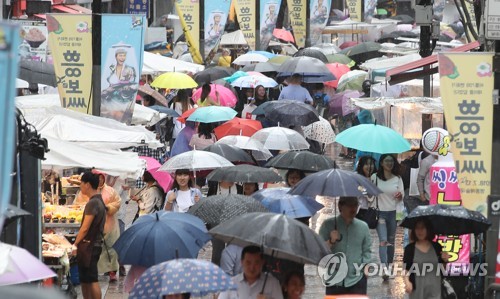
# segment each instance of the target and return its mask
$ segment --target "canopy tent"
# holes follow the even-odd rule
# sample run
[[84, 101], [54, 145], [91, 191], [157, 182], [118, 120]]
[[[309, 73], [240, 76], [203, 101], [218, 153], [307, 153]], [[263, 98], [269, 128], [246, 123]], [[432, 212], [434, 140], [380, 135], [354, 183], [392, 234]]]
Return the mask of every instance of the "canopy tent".
[[155, 54], [148, 52], [144, 52], [144, 60], [143, 65], [142, 74], [150, 74], [168, 72], [173, 72], [196, 73], [203, 70], [205, 66], [201, 65], [192, 63]]
[[234, 45], [247, 45], [247, 41], [246, 41], [242, 31], [238, 30], [233, 32], [222, 35], [219, 45], [221, 46]]
[[414, 111], [423, 114], [430, 114], [443, 113], [443, 107], [442, 103], [441, 98], [419, 97], [393, 98], [382, 97], [378, 98], [350, 98], [350, 101], [355, 105], [363, 109], [372, 110], [385, 108], [388, 106], [392, 106], [402, 108], [402, 109]]
[[374, 79], [377, 77], [381, 77], [385, 80], [385, 74], [388, 69], [396, 67], [406, 63], [409, 63], [421, 59], [420, 55], [416, 53], [410, 53], [412, 54], [402, 56], [398, 56], [391, 58], [376, 58], [368, 60], [360, 65], [360, 68], [369, 72], [372, 79]]

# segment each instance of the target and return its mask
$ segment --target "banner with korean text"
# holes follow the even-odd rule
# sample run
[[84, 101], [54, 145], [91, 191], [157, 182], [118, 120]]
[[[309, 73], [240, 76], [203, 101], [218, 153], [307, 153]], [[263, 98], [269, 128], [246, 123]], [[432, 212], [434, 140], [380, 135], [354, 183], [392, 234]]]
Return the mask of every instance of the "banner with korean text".
[[273, 35], [273, 32], [275, 28], [278, 15], [280, 10], [281, 0], [260, 0], [260, 50], [266, 50]]
[[241, 29], [246, 40], [249, 46], [250, 50], [256, 50], [256, 25], [255, 27], [256, 19], [256, 0], [235, 0], [235, 5], [236, 13], [240, 29]]
[[129, 14], [133, 14], [146, 15], [146, 17], [149, 17], [149, 0], [129, 0], [126, 6], [126, 13]]
[[88, 114], [92, 114], [91, 92], [92, 86], [91, 82], [92, 76], [92, 50], [91, 15], [73, 14], [46, 14], [49, 39], [49, 44], [52, 54], [57, 85], [62, 107]]
[[288, 8], [290, 21], [293, 31], [295, 42], [298, 48], [302, 48], [305, 47], [306, 37], [306, 28], [307, 6], [308, 0], [287, 0], [287, 4]]
[[310, 13], [309, 17], [310, 23], [310, 33], [311, 45], [315, 45], [317, 43], [322, 43], [321, 39], [322, 33], [328, 21], [330, 13], [331, 4], [331, 0], [310, 0]]
[[203, 60], [200, 53], [200, 9], [200, 5], [199, 0], [176, 0], [175, 5], [176, 11], [180, 19], [181, 24], [188, 47], [190, 53], [195, 63], [202, 64]]
[[349, 14], [349, 18], [353, 21], [362, 22], [363, 20], [363, 13], [362, 8], [364, 1], [365, 0], [346, 0], [346, 2]]
[[217, 1], [204, 1], [204, 19], [205, 23], [204, 30], [205, 28], [204, 39], [204, 54], [205, 59], [209, 55], [212, 50], [218, 43], [221, 37], [224, 33], [225, 26], [228, 18], [228, 14], [231, 2], [230, 0], [221, 0]]

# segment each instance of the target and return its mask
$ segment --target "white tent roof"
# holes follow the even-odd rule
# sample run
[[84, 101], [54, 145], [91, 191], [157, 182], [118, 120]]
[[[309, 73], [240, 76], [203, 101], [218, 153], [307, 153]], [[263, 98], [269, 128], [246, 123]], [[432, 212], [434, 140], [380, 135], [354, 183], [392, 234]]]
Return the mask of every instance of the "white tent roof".
[[238, 30], [233, 32], [222, 35], [219, 45], [247, 45], [247, 41], [246, 41], [242, 31]]
[[167, 57], [161, 55], [155, 54], [148, 52], [144, 52], [144, 58], [143, 65], [142, 74], [150, 74], [166, 72], [185, 72], [196, 73], [203, 70], [205, 66], [197, 64], [184, 61]]

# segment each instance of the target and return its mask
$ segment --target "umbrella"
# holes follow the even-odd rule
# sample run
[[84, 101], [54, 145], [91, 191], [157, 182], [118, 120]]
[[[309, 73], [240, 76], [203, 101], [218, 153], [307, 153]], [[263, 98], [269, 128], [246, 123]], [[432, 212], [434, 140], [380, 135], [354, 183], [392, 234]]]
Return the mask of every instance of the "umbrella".
[[307, 126], [303, 127], [304, 136], [309, 139], [317, 141], [324, 144], [329, 144], [335, 142], [335, 135], [334, 131], [330, 122], [322, 117], [319, 116], [320, 120], [311, 124]]
[[63, 84], [68, 82], [69, 78], [61, 77], [63, 78], [57, 78], [54, 70], [54, 66], [45, 62], [28, 60], [21, 60], [19, 63], [19, 73], [18, 78], [26, 81], [30, 83], [35, 83], [47, 85], [55, 87], [59, 84]]
[[179, 169], [188, 169], [192, 171], [205, 170], [213, 169], [217, 168], [233, 166], [233, 164], [225, 158], [217, 154], [209, 152], [203, 151], [193, 150], [175, 156], [171, 158], [159, 168], [159, 171], [174, 172]]
[[329, 63], [339, 63], [347, 65], [349, 67], [355, 66], [356, 62], [347, 56], [343, 54], [337, 53], [338, 54], [334, 54], [326, 55]]
[[204, 223], [198, 218], [185, 213], [159, 211], [152, 214], [143, 215], [136, 220], [133, 225], [123, 232], [113, 246], [119, 257], [120, 262], [123, 264], [150, 267], [159, 263], [177, 258], [196, 258], [199, 251], [210, 239]]
[[35, 298], [38, 299], [67, 299], [64, 293], [59, 290], [55, 288], [49, 288], [45, 287], [41, 288], [40, 286], [36, 285], [13, 285], [11, 286], [4, 286], [0, 288], [0, 298], [19, 299], [31, 299]]
[[212, 171], [207, 177], [207, 181], [219, 181], [217, 182], [225, 181], [229, 182], [252, 183], [277, 182], [283, 181], [283, 178], [272, 170], [270, 169], [252, 165], [243, 164], [216, 170]]
[[450, 235], [479, 234], [485, 232], [491, 226], [491, 222], [479, 212], [470, 210], [462, 206], [449, 205], [445, 205], [437, 204], [439, 205], [417, 206], [409, 215], [405, 217], [400, 225], [407, 228], [414, 229], [415, 225], [419, 220], [426, 219], [430, 221], [432, 225], [434, 233], [441, 235]]
[[282, 213], [293, 218], [311, 217], [324, 207], [323, 205], [317, 202], [311, 197], [286, 194], [291, 188], [268, 188], [257, 191], [251, 196], [261, 202], [263, 206], [267, 208], [271, 212], [280, 214]]
[[277, 55], [266, 51], [256, 50], [252, 50], [254, 51], [250, 51], [245, 54], [259, 54], [264, 56], [268, 58], [268, 59], [272, 58], [276, 56]]
[[308, 83], [322, 83], [326, 81], [334, 80], [335, 78], [328, 69], [322, 61], [316, 58], [310, 57], [303, 56], [299, 57], [294, 57], [288, 60], [281, 65], [278, 69], [278, 77], [287, 77], [291, 76], [296, 73], [301, 74], [303, 82]]
[[277, 258], [289, 260], [299, 263], [318, 264], [321, 259], [331, 251], [327, 249], [323, 239], [306, 225], [292, 218], [282, 214], [268, 213], [250, 213], [234, 218], [221, 224], [210, 230], [212, 236], [225, 242], [237, 245], [244, 247], [249, 245], [260, 246], [263, 248], [264, 254]]
[[255, 53], [246, 53], [236, 58], [233, 62], [233, 64], [240, 65], [245, 65], [250, 64], [256, 62], [265, 62], [269, 60], [269, 58], [261, 54]]
[[330, 63], [326, 64], [326, 66], [335, 77], [336, 79], [334, 80], [325, 82], [324, 85], [332, 87], [337, 88], [339, 80], [342, 76], [350, 71], [350, 67], [344, 64], [336, 63]]
[[177, 259], [156, 265], [146, 270], [137, 281], [129, 296], [130, 299], [151, 298], [164, 298], [164, 296], [187, 293], [191, 294], [191, 296], [201, 297], [213, 293], [217, 293], [223, 291], [236, 289], [237, 285], [233, 281], [223, 270], [216, 265], [208, 261], [193, 259]]
[[401, 22], [398, 23], [405, 24], [412, 24], [416, 21], [411, 16], [402, 14], [404, 15], [398, 15], [389, 17], [389, 19], [397, 20]]
[[265, 115], [267, 109], [268, 109], [277, 101], [266, 101], [260, 105], [252, 111], [252, 115]]
[[157, 91], [149, 86], [150, 85], [147, 84], [143, 85], [139, 85], [138, 90], [138, 92], [144, 94], [152, 96], [157, 102], [166, 107], [168, 107], [168, 102], [166, 98]]
[[[235, 106], [238, 100], [236, 96], [233, 92], [233, 91], [221, 85], [214, 84], [210, 84], [211, 90], [212, 91], [208, 94], [211, 98], [215, 99], [217, 98], [216, 91], [219, 95], [218, 98], [221, 106], [231, 107]], [[193, 102], [197, 102], [200, 97], [202, 92], [202, 88], [198, 88], [192, 95]]]
[[151, 174], [156, 181], [157, 181], [158, 185], [162, 187], [165, 193], [169, 191], [173, 183], [173, 180], [169, 173], [157, 170], [161, 167], [161, 164], [155, 159], [151, 157], [141, 156], [140, 157], [140, 158], [145, 160], [146, 162], [146, 170], [151, 173]]
[[304, 48], [299, 50], [292, 56], [295, 57], [299, 57], [303, 56], [316, 58], [323, 62], [324, 64], [328, 63], [328, 60], [324, 53], [322, 51], [310, 48]]
[[380, 43], [391, 42], [395, 43], [399, 43], [404, 42], [396, 39], [399, 37], [413, 38], [417, 38], [419, 36], [415, 33], [410, 31], [394, 31], [390, 33], [384, 34], [379, 38], [378, 42]]
[[248, 76], [248, 74], [244, 71], [238, 71], [232, 74], [232, 75], [228, 77], [225, 77], [222, 79], [229, 83], [231, 83], [241, 77]]
[[305, 172], [315, 172], [333, 168], [335, 167], [335, 162], [329, 158], [323, 155], [316, 154], [309, 151], [289, 151], [278, 155], [273, 158], [267, 163], [266, 162], [266, 167], [272, 167], [280, 169], [296, 169], [301, 170]]
[[368, 74], [366, 71], [358, 70], [354, 70], [345, 74], [339, 79], [337, 89], [338, 92], [348, 90], [355, 90], [362, 91], [362, 85], [364, 81], [368, 78]]
[[206, 123], [211, 123], [225, 121], [233, 119], [236, 116], [237, 112], [229, 107], [219, 106], [209, 106], [205, 107], [201, 107], [196, 109], [187, 119], [189, 121], [201, 122]]
[[202, 71], [195, 74], [193, 78], [198, 84], [202, 85], [202, 84], [211, 82], [225, 77], [230, 76], [236, 72], [233, 68], [227, 67], [216, 66], [214, 67], [206, 68], [206, 69]]
[[195, 108], [187, 109], [189, 110], [185, 111], [182, 115], [177, 118], [178, 121], [182, 123], [185, 123], [188, 117], [192, 115], [190, 114], [193, 114], [196, 109], [198, 109], [196, 106]]
[[56, 276], [56, 274], [49, 268], [25, 249], [5, 243], [0, 243], [0, 256], [3, 258], [0, 266], [0, 286], [32, 282]]
[[272, 64], [280, 65], [287, 61], [288, 60], [292, 58], [291, 56], [282, 55], [278, 55], [268, 60], [269, 63], [274, 63]]
[[264, 72], [276, 72], [278, 65], [271, 63], [268, 61], [266, 62], [260, 62], [256, 64], [254, 64], [246, 65], [246, 66], [242, 68], [242, 71], [248, 72], [249, 71], [255, 71], [263, 73]]
[[265, 117], [272, 120], [280, 125], [288, 127], [289, 126], [295, 126], [299, 125], [304, 126], [308, 125], [319, 120], [318, 112], [314, 107], [309, 104], [304, 103], [293, 100], [282, 100], [278, 101], [273, 101], [268, 105], [264, 109], [265, 113]]
[[154, 106], [149, 106], [148, 108], [152, 109], [161, 113], [167, 114], [168, 116], [173, 117], [178, 117], [180, 116], [178, 112], [173, 109], [162, 106], [156, 105], [152, 105]]
[[213, 144], [202, 150], [204, 151], [211, 152], [219, 155], [234, 163], [238, 162], [249, 163], [254, 163], [250, 155], [243, 150], [235, 146], [226, 144]]
[[332, 43], [320, 43], [322, 44], [317, 44], [312, 47], [309, 48], [311, 49], [320, 50], [324, 54], [326, 55], [331, 54], [335, 54], [341, 51], [341, 49], [336, 45]]
[[342, 50], [352, 47], [358, 44], [359, 44], [359, 42], [353, 41], [347, 41], [345, 42], [344, 42], [338, 47]]
[[285, 29], [281, 28], [275, 28], [273, 31], [273, 36], [284, 41], [291, 42], [291, 43], [295, 42], [293, 35], [291, 32]]
[[345, 130], [336, 136], [336, 141], [346, 147], [362, 151], [382, 154], [387, 153], [400, 153], [408, 151], [411, 149], [410, 143], [401, 135], [393, 129], [381, 125], [373, 124], [361, 124]]
[[354, 172], [333, 168], [335, 169], [324, 170], [307, 176], [291, 189], [289, 193], [295, 195], [301, 195], [314, 197], [318, 195], [333, 197], [340, 197], [353, 196], [357, 197], [369, 195], [371, 196], [383, 193], [370, 180]]
[[260, 75], [250, 75], [246, 76], [243, 76], [237, 79], [231, 83], [232, 86], [242, 88], [255, 88], [259, 85], [261, 85], [266, 88], [272, 88], [277, 86], [279, 84], [274, 80], [266, 76]]
[[11, 204], [9, 204], [9, 205], [4, 213], [4, 216], [9, 219], [11, 218], [15, 218], [25, 216], [32, 215], [31, 213], [25, 210]]
[[252, 197], [235, 194], [230, 194], [226, 195], [217, 195], [204, 198], [190, 208], [188, 213], [197, 217], [204, 221], [209, 227], [214, 227], [235, 217], [253, 212], [267, 212], [268, 210], [258, 201]]
[[347, 90], [340, 92], [336, 93], [330, 98], [329, 105], [329, 111], [331, 116], [335, 114], [339, 115], [344, 116], [350, 113], [356, 112], [358, 110], [357, 106], [350, 104], [350, 98], [358, 98], [363, 94], [356, 90]]
[[253, 135], [250, 139], [258, 141], [264, 145], [264, 147], [270, 150], [296, 150], [307, 149], [309, 148], [309, 144], [302, 135], [297, 132], [293, 130], [281, 127], [271, 127], [260, 130]]
[[380, 57], [384, 54], [378, 51], [382, 48], [380, 44], [375, 42], [364, 42], [345, 49], [339, 52], [348, 56], [352, 59], [359, 63], [361, 63], [372, 58]]
[[253, 151], [252, 152], [252, 155], [257, 161], [266, 160], [273, 156], [270, 151], [266, 148], [264, 146], [260, 141], [254, 140], [247, 136], [242, 136], [230, 135], [222, 138], [217, 141], [216, 144], [226, 144], [233, 145], [239, 148]]
[[26, 81], [18, 78], [16, 78], [16, 88], [29, 88], [29, 82]]
[[153, 81], [151, 85], [152, 87], [170, 89], [183, 89], [194, 88], [199, 85], [189, 76], [183, 73], [173, 72], [167, 72], [159, 76]]
[[236, 117], [231, 120], [215, 128], [214, 132], [218, 139], [222, 138], [229, 135], [234, 135], [251, 136], [262, 128], [262, 125], [260, 121], [249, 119], [245, 119]]

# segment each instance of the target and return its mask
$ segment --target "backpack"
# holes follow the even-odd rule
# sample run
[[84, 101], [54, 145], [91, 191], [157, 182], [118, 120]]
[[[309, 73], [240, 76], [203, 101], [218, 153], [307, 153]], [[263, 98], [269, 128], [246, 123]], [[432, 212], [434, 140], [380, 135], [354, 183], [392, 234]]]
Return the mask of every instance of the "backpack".
[[405, 190], [409, 188], [410, 187], [411, 169], [412, 168], [419, 168], [419, 155], [422, 154], [420, 160], [420, 161], [424, 159], [424, 158], [429, 154], [423, 151], [416, 151], [412, 156], [407, 158], [401, 162], [401, 176], [403, 181], [404, 187]]
[[315, 94], [313, 97], [314, 106], [317, 107], [324, 107], [325, 105], [325, 100], [326, 94], [324, 93], [322, 94]]

